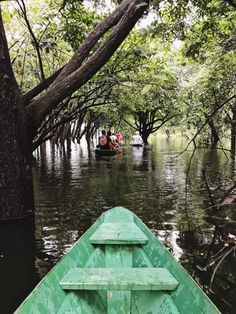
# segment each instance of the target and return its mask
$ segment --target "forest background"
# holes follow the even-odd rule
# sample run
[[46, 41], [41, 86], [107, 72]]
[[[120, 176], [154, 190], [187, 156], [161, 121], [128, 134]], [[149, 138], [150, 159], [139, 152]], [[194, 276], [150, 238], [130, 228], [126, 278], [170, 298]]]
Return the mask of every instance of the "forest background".
[[178, 129], [188, 137], [194, 148], [209, 147], [231, 153], [231, 157], [235, 159], [236, 139], [236, 105], [235, 101], [236, 65], [235, 2], [214, 0], [210, 1], [156, 1], [150, 2], [134, 0], [126, 0], [120, 3], [99, 1], [24, 1], [1, 1], [0, 40], [0, 98], [1, 104], [0, 127], [2, 136], [1, 143], [0, 164], [2, 171], [0, 182], [0, 220], [28, 217], [34, 213], [34, 204], [32, 174], [32, 152], [44, 142], [50, 139], [56, 142], [67, 139], [79, 142], [84, 135], [89, 143], [99, 128], [118, 128], [125, 132], [138, 130], [147, 145], [149, 136], [164, 126], [169, 130]]

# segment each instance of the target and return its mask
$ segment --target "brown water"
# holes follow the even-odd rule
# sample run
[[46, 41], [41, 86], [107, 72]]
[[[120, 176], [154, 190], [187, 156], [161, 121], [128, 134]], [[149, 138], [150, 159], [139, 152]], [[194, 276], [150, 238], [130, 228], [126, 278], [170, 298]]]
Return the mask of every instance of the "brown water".
[[[222, 237], [219, 233], [215, 233], [215, 228], [204, 220], [205, 209], [211, 205], [204, 178], [203, 169], [214, 200], [220, 199], [226, 187], [232, 184], [232, 179], [235, 175], [235, 168], [231, 161], [220, 151], [203, 150], [196, 152], [191, 164], [191, 169], [187, 182], [187, 209], [186, 205], [186, 173], [188, 168], [191, 151], [185, 153], [178, 157], [179, 152], [187, 145], [182, 138], [175, 137], [167, 140], [165, 136], [161, 136], [146, 148], [135, 148], [128, 146], [124, 146], [117, 156], [96, 160], [93, 149], [89, 150], [86, 145], [72, 145], [71, 150], [59, 148], [48, 143], [46, 147], [37, 153], [34, 168], [34, 173], [36, 212], [35, 226], [33, 221], [0, 224], [0, 314], [6, 314], [11, 313], [44, 275], [91, 225], [103, 211], [115, 206], [123, 206], [135, 212], [169, 249], [175, 257], [190, 273], [199, 283], [223, 313], [236, 313], [236, 266], [235, 259], [232, 254], [221, 265], [217, 271], [212, 287], [212, 291], [208, 291], [213, 269], [205, 271], [206, 262], [211, 250], [216, 254], [222, 247]], [[212, 247], [214, 233], [216, 241]], [[231, 208], [228, 213], [233, 214]]]

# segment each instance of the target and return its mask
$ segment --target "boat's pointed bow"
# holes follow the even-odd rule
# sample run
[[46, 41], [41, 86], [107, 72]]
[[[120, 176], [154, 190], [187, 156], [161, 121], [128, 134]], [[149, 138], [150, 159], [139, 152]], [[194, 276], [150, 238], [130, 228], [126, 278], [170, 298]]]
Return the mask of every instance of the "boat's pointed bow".
[[133, 221], [134, 214], [129, 210], [123, 207], [119, 206], [118, 206], [109, 210], [104, 213], [104, 221], [108, 222], [113, 221], [122, 222]]

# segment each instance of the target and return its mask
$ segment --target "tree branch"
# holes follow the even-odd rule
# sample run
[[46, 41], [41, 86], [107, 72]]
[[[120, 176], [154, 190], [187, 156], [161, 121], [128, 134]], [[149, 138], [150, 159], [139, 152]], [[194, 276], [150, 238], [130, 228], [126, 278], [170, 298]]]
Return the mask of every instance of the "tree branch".
[[28, 18], [27, 13], [26, 7], [24, 2], [25, 1], [21, 0], [21, 4], [19, 0], [17, 0], [17, 2], [20, 8], [21, 12], [26, 24], [33, 41], [36, 51], [38, 57], [40, 73], [41, 75], [41, 80], [44, 80], [45, 78], [43, 67], [43, 64], [41, 56], [40, 47], [36, 37], [33, 31]]
[[100, 38], [111, 28], [117, 23], [128, 7], [130, 0], [125, 0], [112, 14], [103, 21], [98, 24], [90, 33], [85, 41], [84, 41], [75, 54], [67, 64], [45, 80], [39, 84], [30, 91], [25, 94], [23, 99], [26, 105], [35, 97], [41, 93], [44, 90], [49, 87], [52, 83], [58, 76], [61, 73], [62, 76], [58, 78], [60, 80], [67, 75], [71, 74], [74, 71], [79, 67], [88, 55], [90, 51], [95, 45]]
[[49, 77], [41, 82], [36, 86], [28, 92], [24, 94], [23, 95], [22, 99], [25, 106], [27, 106], [33, 98], [40, 94], [41, 92], [49, 87], [57, 77], [60, 73], [62, 71], [63, 67], [61, 68]]
[[210, 114], [207, 120], [206, 118], [206, 120], [198, 130], [189, 142], [186, 147], [178, 156], [179, 156], [185, 152], [193, 141], [194, 144], [196, 138], [202, 130], [206, 125], [207, 124], [209, 119], [212, 119], [221, 108], [222, 108], [229, 102], [235, 98], [236, 98], [236, 95], [231, 96], [229, 99], [226, 100], [221, 104], [213, 111], [211, 115]]
[[136, 127], [135, 127], [125, 119], [123, 117], [122, 120], [126, 123], [132, 128], [135, 130], [136, 130]]
[[70, 75], [63, 77], [66, 73], [70, 73], [71, 67], [67, 68], [62, 76], [62, 80], [59, 76], [43, 95], [40, 96], [28, 106], [29, 110], [32, 115], [35, 126], [36, 128], [47, 114], [59, 103], [83, 85], [107, 62], [132, 29], [147, 7], [147, 3], [143, 2], [140, 0], [130, 1], [130, 5], [121, 19], [110, 35], [96, 52], [79, 68]]

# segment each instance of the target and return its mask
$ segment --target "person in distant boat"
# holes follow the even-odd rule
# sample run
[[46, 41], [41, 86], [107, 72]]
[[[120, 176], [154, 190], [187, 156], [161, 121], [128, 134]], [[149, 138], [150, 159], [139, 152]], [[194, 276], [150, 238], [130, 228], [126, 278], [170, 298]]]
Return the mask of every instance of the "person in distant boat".
[[111, 137], [112, 142], [117, 143], [118, 141], [117, 142], [117, 138], [115, 134], [116, 133], [112, 133], [110, 137]]
[[116, 131], [115, 136], [117, 137], [117, 141], [120, 146], [123, 144], [123, 138], [122, 134], [118, 131]]
[[111, 131], [108, 131], [107, 134], [108, 147], [110, 147], [107, 149], [114, 150], [115, 148], [115, 141], [113, 140]]
[[143, 140], [139, 133], [139, 131], [136, 131], [134, 135], [132, 136], [132, 140], [131, 144], [134, 145], [141, 145], [143, 144]]
[[99, 136], [99, 145], [100, 149], [111, 149], [109, 148], [108, 137], [105, 130], [102, 130], [101, 132], [101, 136]]

